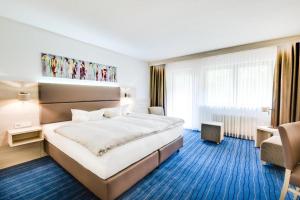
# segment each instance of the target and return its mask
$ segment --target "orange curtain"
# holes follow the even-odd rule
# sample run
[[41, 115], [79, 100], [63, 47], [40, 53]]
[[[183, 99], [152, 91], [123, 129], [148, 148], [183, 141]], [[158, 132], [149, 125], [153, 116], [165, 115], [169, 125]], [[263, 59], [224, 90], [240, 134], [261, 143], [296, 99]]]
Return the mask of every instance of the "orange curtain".
[[300, 66], [299, 62], [300, 58], [299, 49], [300, 51], [299, 43], [278, 47], [277, 57], [274, 74], [273, 89], [273, 101], [271, 121], [273, 127], [277, 127], [282, 124], [291, 122], [300, 121]]
[[156, 66], [151, 66], [150, 69], [150, 106], [162, 106], [164, 109], [165, 107], [166, 84], [165, 71], [165, 65], [160, 65]]

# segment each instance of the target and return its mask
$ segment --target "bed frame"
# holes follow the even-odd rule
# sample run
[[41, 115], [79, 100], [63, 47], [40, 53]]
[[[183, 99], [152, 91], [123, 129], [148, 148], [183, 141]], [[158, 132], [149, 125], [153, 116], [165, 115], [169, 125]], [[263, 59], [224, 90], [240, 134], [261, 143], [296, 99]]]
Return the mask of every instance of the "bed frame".
[[[115, 175], [107, 179], [102, 179], [81, 165], [50, 143], [45, 140], [45, 150], [53, 159], [98, 197], [104, 200], [108, 200], [115, 199], [160, 165], [163, 162], [171, 155], [183, 146], [183, 138], [180, 137], [128, 167]], [[41, 111], [40, 116], [41, 125], [42, 124], [52, 123], [71, 120], [71, 108], [87, 110], [93, 110], [110, 107], [114, 107], [120, 105], [120, 88], [118, 87], [81, 86], [39, 83], [39, 95]]]

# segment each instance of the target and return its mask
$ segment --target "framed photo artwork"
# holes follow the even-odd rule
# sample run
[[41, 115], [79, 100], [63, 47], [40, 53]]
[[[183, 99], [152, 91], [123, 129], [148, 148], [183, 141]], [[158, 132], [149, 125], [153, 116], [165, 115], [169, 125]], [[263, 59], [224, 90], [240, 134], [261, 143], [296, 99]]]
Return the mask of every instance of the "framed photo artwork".
[[101, 64], [69, 58], [55, 55], [44, 53], [41, 54], [42, 68], [42, 72], [43, 76], [50, 77], [65, 78], [83, 80], [89, 80], [109, 82], [117, 82], [117, 67], [108, 65]]

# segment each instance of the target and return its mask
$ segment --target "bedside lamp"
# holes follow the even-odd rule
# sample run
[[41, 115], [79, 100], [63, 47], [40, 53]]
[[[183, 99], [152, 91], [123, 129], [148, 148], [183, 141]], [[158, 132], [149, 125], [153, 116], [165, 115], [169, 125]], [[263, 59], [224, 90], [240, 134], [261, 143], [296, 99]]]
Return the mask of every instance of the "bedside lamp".
[[18, 95], [18, 99], [21, 101], [26, 101], [30, 100], [31, 95], [29, 94], [31, 93], [25, 92], [19, 92]]
[[133, 106], [131, 105], [133, 102], [132, 96], [133, 98], [133, 96], [130, 90], [130, 88], [122, 88], [121, 91], [121, 100], [120, 102], [121, 106], [127, 105], [129, 106]]

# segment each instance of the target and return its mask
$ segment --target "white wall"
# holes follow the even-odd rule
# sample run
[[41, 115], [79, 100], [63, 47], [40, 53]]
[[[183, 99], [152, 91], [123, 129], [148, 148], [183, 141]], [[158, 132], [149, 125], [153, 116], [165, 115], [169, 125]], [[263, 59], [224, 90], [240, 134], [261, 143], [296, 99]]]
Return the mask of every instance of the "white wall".
[[[40, 57], [42, 52], [69, 57], [92, 62], [117, 66], [117, 76], [120, 88], [130, 88], [134, 111], [139, 112], [146, 112], [149, 102], [149, 71], [147, 63], [127, 56], [85, 43], [78, 41], [34, 27], [23, 24], [0, 17], [0, 169], [6, 167], [37, 158], [44, 155], [39, 144], [30, 144], [18, 147], [10, 148], [7, 143], [7, 129], [13, 128], [16, 122], [32, 122], [33, 125], [39, 125], [39, 111], [36, 97], [31, 102], [21, 102], [16, 100], [17, 88], [19, 87], [14, 85], [21, 82], [2, 82], [2, 80], [24, 81], [35, 83], [42, 78], [41, 59]], [[74, 83], [74, 80], [69, 79], [69, 81]]]
[[145, 112], [149, 101], [149, 72], [147, 63], [118, 53], [75, 40], [34, 27], [6, 19], [0, 17], [0, 79], [35, 81], [39, 80], [42, 76], [40, 56], [42, 52], [94, 62], [102, 64], [106, 64], [113, 65], [118, 67], [117, 76], [120, 87], [129, 87], [134, 93], [135, 110], [139, 112]]

